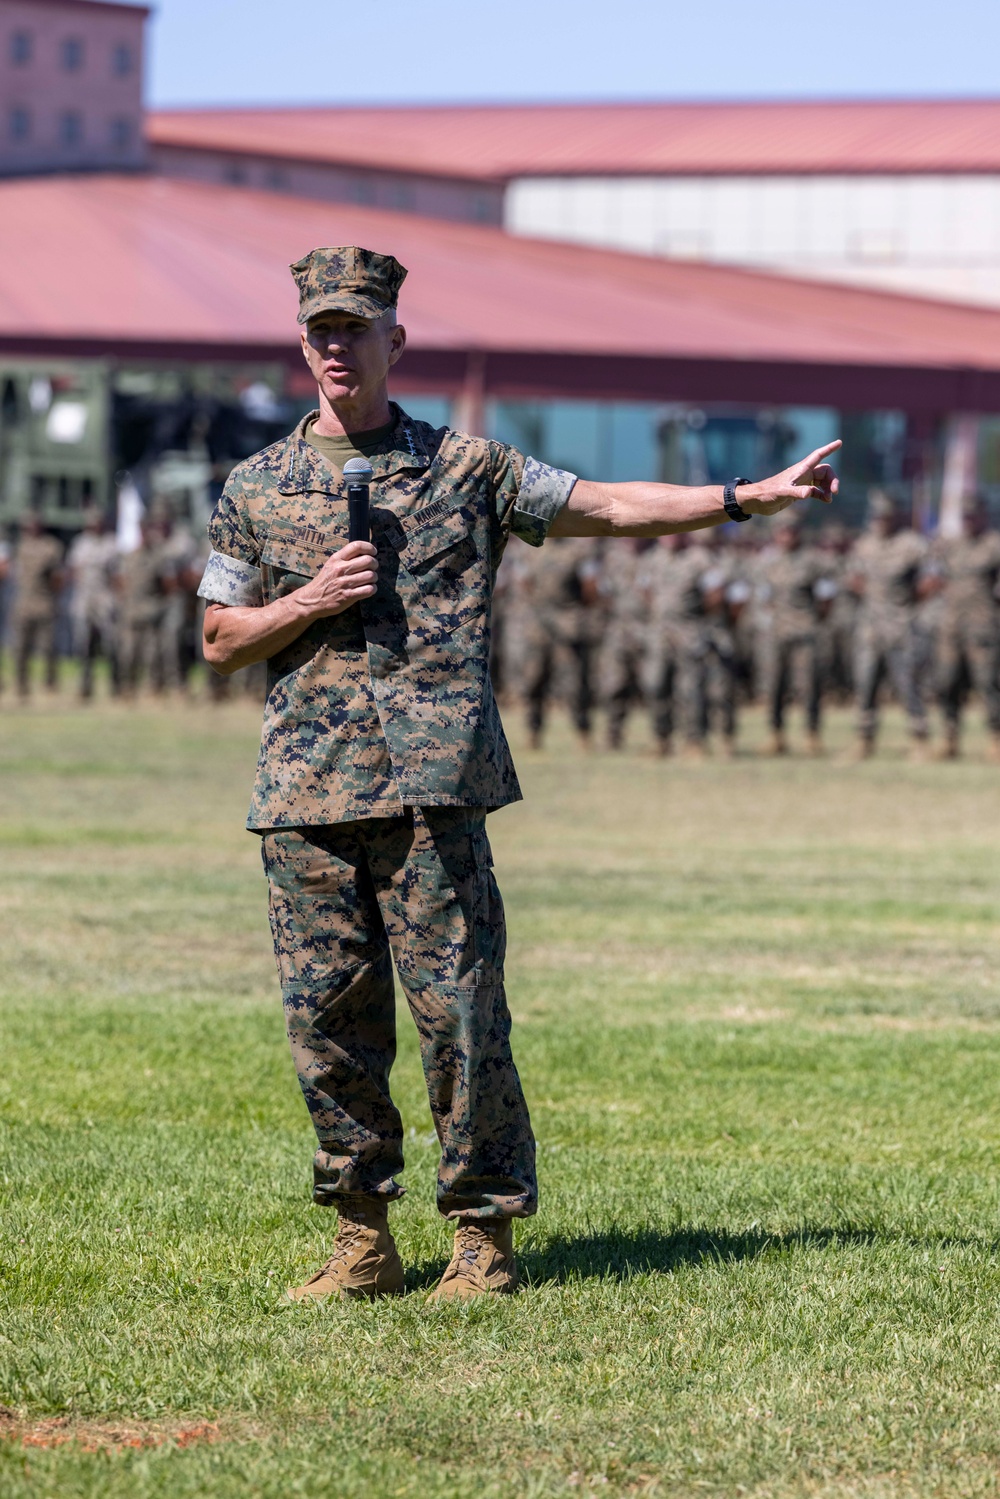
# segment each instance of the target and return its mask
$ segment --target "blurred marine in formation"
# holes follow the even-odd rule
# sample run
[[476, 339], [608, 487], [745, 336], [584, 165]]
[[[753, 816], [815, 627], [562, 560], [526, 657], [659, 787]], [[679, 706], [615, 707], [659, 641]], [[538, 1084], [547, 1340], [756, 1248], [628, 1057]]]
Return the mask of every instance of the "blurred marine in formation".
[[799, 702], [806, 720], [808, 751], [814, 755], [822, 752], [820, 732], [824, 681], [824, 643], [821, 626], [836, 592], [829, 559], [815, 546], [804, 542], [802, 524], [796, 512], [788, 512], [776, 521], [774, 546], [758, 560], [757, 589], [759, 604], [760, 691], [766, 706], [771, 736], [770, 747], [772, 754], [786, 754], [785, 711], [791, 695]]
[[936, 646], [938, 694], [945, 722], [944, 758], [958, 757], [962, 709], [970, 688], [977, 690], [983, 703], [990, 740], [990, 759], [1000, 765], [1000, 604], [997, 597], [1000, 584], [1000, 533], [988, 530], [988, 512], [980, 496], [966, 504], [963, 536], [939, 539], [934, 548], [941, 588], [941, 605]]
[[606, 544], [602, 550], [600, 582], [600, 592], [604, 607], [603, 631], [599, 657], [599, 696], [607, 714], [607, 737], [609, 750], [617, 750], [623, 747], [625, 723], [631, 706], [642, 701], [649, 633], [650, 582], [647, 569], [655, 541], [636, 537]]
[[102, 515], [95, 511], [88, 515], [83, 528], [71, 544], [67, 560], [72, 589], [71, 612], [74, 651], [80, 666], [79, 689], [81, 699], [90, 699], [93, 694], [95, 661], [101, 657], [110, 664], [112, 690], [118, 690], [118, 655], [116, 643], [115, 596], [114, 586], [118, 557], [114, 535], [108, 534]]
[[118, 650], [121, 686], [124, 692], [133, 696], [144, 683], [158, 693], [165, 683], [162, 630], [166, 604], [169, 569], [164, 555], [162, 525], [144, 517], [141, 528], [141, 544], [120, 557], [118, 571], [119, 620], [118, 625]]
[[56, 625], [58, 596], [62, 581], [63, 548], [57, 538], [46, 532], [38, 515], [30, 512], [22, 522], [20, 535], [13, 552], [11, 574], [14, 595], [9, 625], [17, 689], [22, 699], [29, 697], [31, 682], [31, 661], [39, 655], [45, 663], [45, 683], [50, 691], [57, 686]]
[[703, 759], [711, 727], [720, 728], [723, 754], [733, 753], [736, 728], [732, 637], [730, 631], [728, 589], [731, 578], [716, 547], [700, 533], [678, 532], [662, 539], [645, 569], [650, 597], [648, 650], [645, 667], [646, 686], [659, 754], [670, 754], [678, 730], [688, 757]]
[[529, 740], [532, 748], [540, 748], [550, 699], [559, 697], [568, 708], [582, 747], [590, 747], [594, 698], [593, 678], [594, 656], [600, 639], [599, 616], [598, 564], [592, 540], [568, 537], [554, 540], [538, 551], [519, 569], [518, 584], [521, 689], [527, 709]]
[[859, 758], [868, 758], [874, 751], [878, 725], [878, 694], [883, 680], [888, 678], [907, 713], [916, 758], [923, 758], [930, 733], [921, 673], [926, 664], [926, 641], [918, 626], [917, 614], [927, 557], [927, 541], [911, 529], [903, 529], [903, 518], [893, 498], [878, 490], [870, 497], [868, 526], [856, 543], [850, 556], [850, 585], [859, 597], [854, 664]]

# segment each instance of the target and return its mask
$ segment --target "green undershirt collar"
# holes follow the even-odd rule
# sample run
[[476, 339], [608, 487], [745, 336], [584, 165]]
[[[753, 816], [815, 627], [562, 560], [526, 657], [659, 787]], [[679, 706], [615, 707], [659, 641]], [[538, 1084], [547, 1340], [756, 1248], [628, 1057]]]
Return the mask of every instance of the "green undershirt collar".
[[382, 447], [395, 429], [396, 423], [395, 417], [388, 424], [367, 431], [334, 435], [320, 435], [315, 432], [315, 423], [310, 423], [306, 428], [304, 434], [306, 442], [322, 455], [325, 461], [342, 477], [344, 463], [357, 456], [369, 457]]

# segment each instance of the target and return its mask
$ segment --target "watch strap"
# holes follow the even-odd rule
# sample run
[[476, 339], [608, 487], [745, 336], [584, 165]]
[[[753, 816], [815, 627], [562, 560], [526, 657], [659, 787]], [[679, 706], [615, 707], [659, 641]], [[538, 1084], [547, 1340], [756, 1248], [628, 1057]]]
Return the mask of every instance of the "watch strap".
[[736, 488], [752, 481], [741, 477], [737, 477], [724, 484], [724, 508], [729, 519], [735, 522], [740, 523], [751, 520], [752, 516], [739, 505], [736, 496]]

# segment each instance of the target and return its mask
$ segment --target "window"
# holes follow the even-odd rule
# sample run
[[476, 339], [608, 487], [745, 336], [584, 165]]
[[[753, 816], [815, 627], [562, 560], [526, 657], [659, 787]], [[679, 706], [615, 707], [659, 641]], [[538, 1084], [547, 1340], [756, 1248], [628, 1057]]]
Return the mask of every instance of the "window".
[[73, 147], [81, 143], [83, 136], [83, 122], [82, 117], [77, 111], [68, 111], [61, 115], [59, 121], [59, 139], [61, 144], [66, 147]]
[[351, 201], [361, 204], [369, 204], [374, 203], [376, 195], [374, 182], [370, 178], [364, 177], [356, 177], [349, 183], [349, 194]]
[[123, 43], [114, 47], [112, 53], [112, 69], [115, 76], [121, 78], [129, 76], [133, 70], [133, 56], [131, 48]]
[[415, 205], [415, 197], [413, 187], [407, 182], [397, 182], [391, 185], [389, 193], [390, 204], [393, 208], [403, 211], [412, 211]]
[[31, 135], [31, 117], [28, 109], [21, 106], [15, 106], [10, 110], [8, 125], [8, 134], [11, 141], [18, 142], [26, 141]]
[[110, 138], [113, 149], [119, 152], [125, 152], [130, 148], [133, 138], [133, 121], [128, 117], [117, 117], [110, 122]]
[[287, 189], [288, 185], [288, 176], [286, 171], [280, 167], [270, 167], [265, 174], [265, 180], [266, 186], [272, 190], [283, 191]]
[[64, 71], [75, 72], [82, 68], [84, 59], [84, 44], [82, 39], [77, 37], [71, 37], [63, 40], [60, 50], [61, 61]]
[[31, 61], [33, 54], [33, 39], [30, 33], [23, 31], [17, 31], [12, 34], [10, 38], [9, 55], [11, 63], [15, 66], [24, 66]]
[[224, 165], [223, 172], [223, 180], [233, 185], [243, 185], [246, 181], [246, 171], [244, 165], [237, 161], [232, 161]]

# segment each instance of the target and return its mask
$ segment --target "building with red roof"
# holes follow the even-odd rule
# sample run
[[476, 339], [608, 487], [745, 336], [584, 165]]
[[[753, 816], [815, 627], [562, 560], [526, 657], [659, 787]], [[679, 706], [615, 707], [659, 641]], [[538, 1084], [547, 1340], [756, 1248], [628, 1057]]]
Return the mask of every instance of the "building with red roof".
[[[395, 376], [395, 391], [419, 412], [520, 441], [544, 458], [596, 475], [686, 477], [776, 466], [795, 447], [842, 432], [849, 437], [845, 494], [858, 507], [871, 481], [926, 500], [938, 478], [951, 413], [1000, 414], [1000, 160], [1000, 102], [627, 105], [158, 111], [128, 138], [113, 120], [141, 107], [143, 8], [95, 0], [0, 0], [0, 101], [7, 110], [0, 179], [0, 519], [35, 501], [55, 521], [71, 525], [85, 499], [107, 495], [115, 469], [131, 468], [147, 487], [200, 488], [291, 420], [312, 392], [298, 351], [289, 263], [320, 243], [358, 243], [393, 252], [411, 269], [402, 304], [411, 342]], [[982, 422], [982, 477], [1000, 489], [998, 427]]]
[[1000, 99], [979, 100], [855, 101], [187, 110], [154, 112], [149, 120], [149, 140], [158, 171], [503, 225], [512, 233], [549, 237], [678, 258], [746, 265], [1000, 306]]

